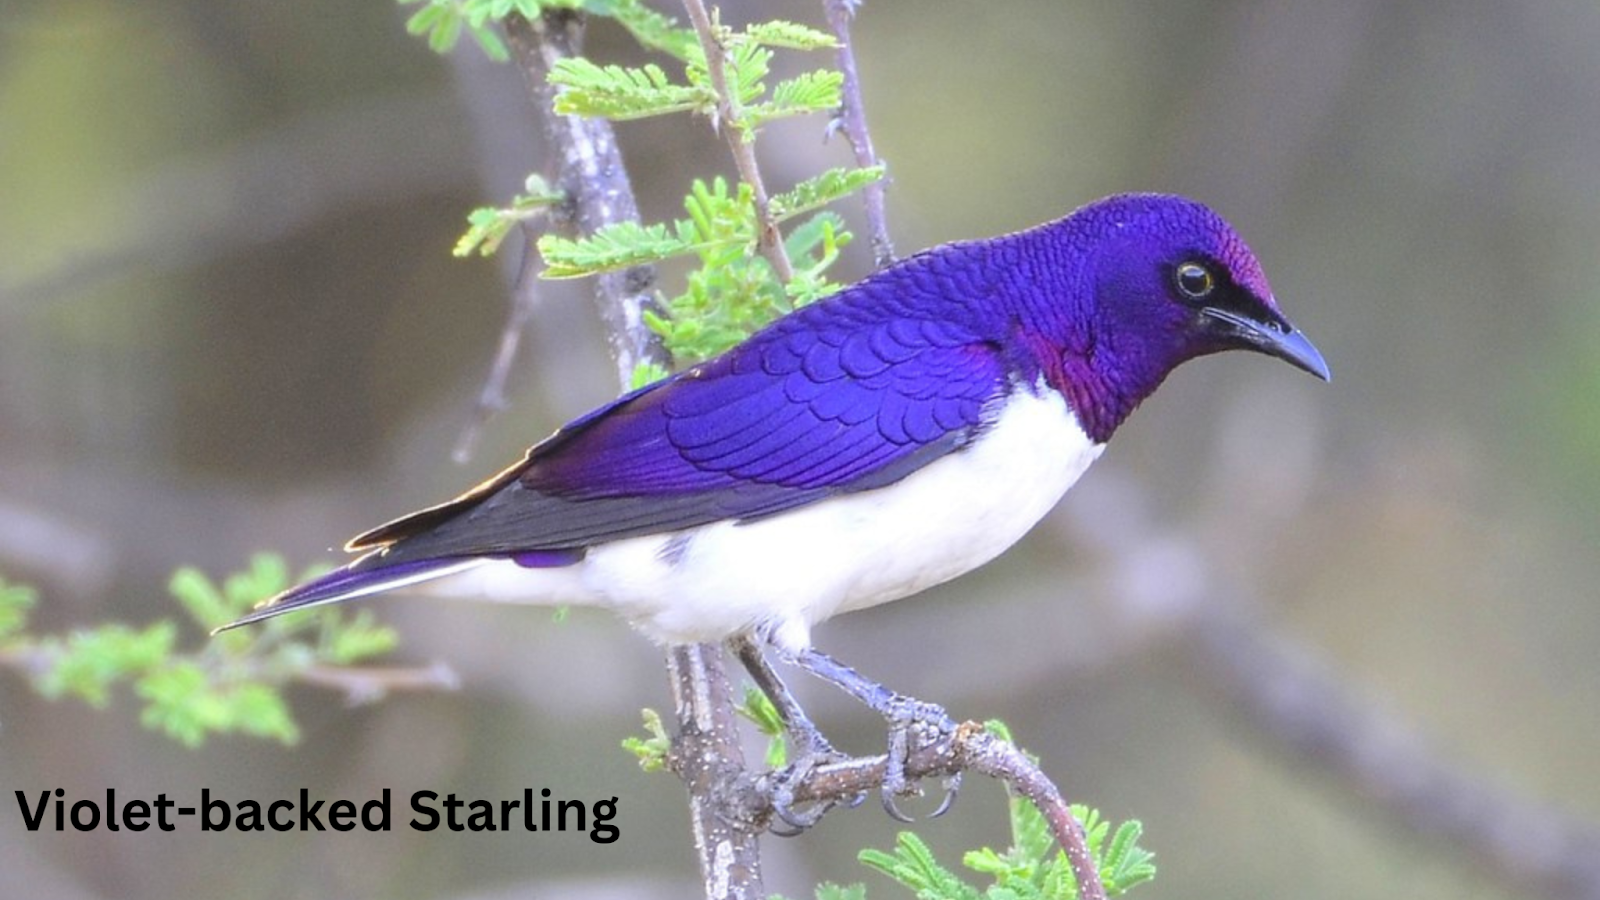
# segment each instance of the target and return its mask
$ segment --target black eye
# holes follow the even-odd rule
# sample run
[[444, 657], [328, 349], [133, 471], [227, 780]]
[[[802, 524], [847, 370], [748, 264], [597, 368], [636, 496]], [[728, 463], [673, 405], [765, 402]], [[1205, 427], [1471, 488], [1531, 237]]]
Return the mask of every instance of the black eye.
[[1205, 299], [1215, 288], [1215, 279], [1209, 270], [1203, 265], [1193, 262], [1179, 264], [1174, 272], [1174, 281], [1180, 292], [1190, 299], [1196, 300]]

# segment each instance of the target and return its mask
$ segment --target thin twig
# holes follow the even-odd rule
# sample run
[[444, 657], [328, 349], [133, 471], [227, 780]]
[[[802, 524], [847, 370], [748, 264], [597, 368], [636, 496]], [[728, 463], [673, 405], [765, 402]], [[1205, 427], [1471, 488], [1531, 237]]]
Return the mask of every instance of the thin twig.
[[460, 686], [460, 676], [447, 664], [441, 661], [428, 666], [416, 667], [346, 667], [315, 665], [296, 673], [295, 680], [314, 686], [338, 690], [344, 693], [348, 705], [355, 706], [375, 702], [394, 692], [457, 690]]
[[[390, 666], [356, 667], [316, 664], [287, 673], [289, 680], [317, 687], [341, 691], [351, 706], [375, 702], [392, 692], [455, 690], [460, 687], [459, 675], [446, 663], [440, 661], [426, 666]], [[31, 679], [46, 674], [60, 662], [63, 652], [32, 643], [20, 643], [0, 649], [0, 667], [11, 668]], [[248, 676], [254, 680], [274, 681], [283, 677], [281, 669], [247, 665]]]
[[493, 362], [474, 406], [472, 417], [463, 429], [452, 452], [452, 458], [458, 463], [468, 462], [473, 454], [487, 423], [508, 405], [505, 388], [526, 330], [533, 320], [538, 304], [537, 254], [532, 247], [532, 239], [525, 224], [519, 226], [523, 257], [513, 289], [512, 301]]
[[[841, 107], [834, 122], [844, 133], [852, 148], [858, 167], [868, 168], [882, 164], [872, 143], [865, 115], [858, 72], [850, 36], [850, 24], [862, 0], [823, 0], [826, 16], [838, 42], [837, 59], [843, 78]], [[882, 268], [894, 262], [895, 254], [887, 224], [884, 181], [879, 180], [864, 186], [862, 195], [876, 268]]]
[[752, 188], [758, 223], [758, 247], [771, 264], [782, 284], [788, 284], [794, 277], [793, 267], [775, 220], [771, 213], [769, 199], [754, 151], [753, 135], [747, 133], [741, 101], [729, 87], [726, 69], [726, 49], [716, 32], [716, 28], [702, 0], [684, 0], [685, 7], [697, 33], [706, 58], [708, 75], [718, 99], [716, 124], [725, 123], [730, 127], [720, 128], [730, 148], [741, 179]]

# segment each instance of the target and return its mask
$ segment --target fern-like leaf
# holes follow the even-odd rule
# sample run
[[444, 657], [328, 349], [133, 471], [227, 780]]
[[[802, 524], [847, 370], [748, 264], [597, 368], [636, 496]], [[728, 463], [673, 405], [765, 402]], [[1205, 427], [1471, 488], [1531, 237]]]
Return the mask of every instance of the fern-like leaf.
[[773, 196], [768, 203], [775, 219], [780, 222], [822, 207], [884, 177], [885, 167], [880, 165], [864, 168], [835, 168], [799, 183], [789, 190]]
[[556, 113], [624, 120], [709, 108], [715, 101], [714, 95], [700, 86], [675, 84], [658, 65], [648, 64], [642, 67], [600, 66], [582, 57], [572, 57], [557, 61], [548, 76], [549, 82], [563, 88], [553, 102]]
[[765, 46], [799, 50], [813, 50], [837, 47], [837, 39], [831, 34], [789, 21], [774, 20], [750, 25], [743, 34], [749, 40]]
[[646, 226], [630, 222], [620, 222], [604, 227], [588, 237], [574, 240], [548, 234], [540, 238], [537, 245], [546, 265], [542, 276], [551, 279], [576, 278], [660, 261], [693, 251], [696, 247], [667, 226], [661, 224]]
[[666, 53], [681, 61], [687, 61], [693, 49], [698, 47], [698, 40], [693, 30], [678, 26], [675, 20], [652, 9], [639, 0], [588, 0], [582, 5], [592, 14], [612, 18], [625, 27], [642, 46]]

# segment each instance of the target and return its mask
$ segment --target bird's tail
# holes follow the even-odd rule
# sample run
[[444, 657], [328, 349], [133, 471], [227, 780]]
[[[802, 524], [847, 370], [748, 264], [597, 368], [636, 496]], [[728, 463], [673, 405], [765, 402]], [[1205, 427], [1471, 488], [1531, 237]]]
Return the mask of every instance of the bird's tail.
[[347, 600], [437, 579], [466, 570], [488, 561], [480, 557], [453, 557], [407, 561], [391, 565], [377, 564], [373, 554], [368, 554], [344, 567], [285, 591], [258, 604], [248, 615], [214, 630], [213, 634], [261, 621], [288, 612]]

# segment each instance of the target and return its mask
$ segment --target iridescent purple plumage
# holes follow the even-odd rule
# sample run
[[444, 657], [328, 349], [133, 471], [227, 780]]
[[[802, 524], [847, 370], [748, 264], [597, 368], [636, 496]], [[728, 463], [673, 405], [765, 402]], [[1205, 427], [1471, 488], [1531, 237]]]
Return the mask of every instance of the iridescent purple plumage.
[[[276, 598], [250, 619], [360, 593], [461, 569], [472, 560], [509, 558], [524, 569], [578, 567], [589, 551], [631, 538], [678, 534], [725, 522], [750, 523], [895, 485], [979, 441], [1019, 394], [1059, 393], [1078, 437], [1100, 446], [1177, 365], [1196, 356], [1239, 347], [1269, 353], [1326, 378], [1326, 365], [1280, 313], [1254, 254], [1221, 218], [1197, 202], [1161, 195], [1121, 195], [1092, 204], [1061, 220], [1010, 235], [943, 246], [918, 254], [774, 323], [721, 356], [611, 403], [573, 422], [531, 450], [523, 461], [454, 501], [397, 520], [353, 540], [349, 549], [372, 551], [338, 572]], [[1203, 274], [1203, 291], [1176, 276], [1191, 271]]]

